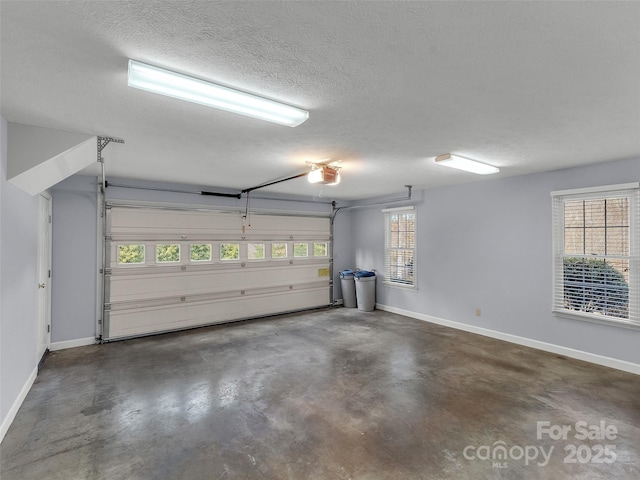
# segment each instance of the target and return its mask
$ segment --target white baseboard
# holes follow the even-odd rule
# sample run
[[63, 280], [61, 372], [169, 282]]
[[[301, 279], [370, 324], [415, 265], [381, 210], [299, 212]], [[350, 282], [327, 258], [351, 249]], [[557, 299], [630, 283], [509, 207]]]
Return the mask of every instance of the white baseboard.
[[386, 311], [444, 326], [505, 341], [569, 357], [620, 370], [638, 375], [640, 375], [640, 364], [630, 362], [574, 349], [540, 341], [488, 329], [467, 324], [443, 319], [398, 308], [380, 304], [376, 304], [376, 308]]
[[2, 421], [0, 428], [0, 443], [3, 440], [12, 423], [13, 422], [18, 411], [36, 379], [37, 375], [37, 366], [31, 373], [11, 407], [6, 416]]
[[51, 343], [49, 350], [52, 351], [61, 350], [71, 348], [96, 344], [96, 340], [95, 337], [87, 337], [89, 338], [84, 338], [72, 340]]

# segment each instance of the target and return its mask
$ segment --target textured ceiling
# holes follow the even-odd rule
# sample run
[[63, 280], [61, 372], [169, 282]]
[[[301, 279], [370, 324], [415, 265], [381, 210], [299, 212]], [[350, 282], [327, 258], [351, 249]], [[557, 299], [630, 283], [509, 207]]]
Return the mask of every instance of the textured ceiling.
[[[433, 156], [450, 152], [494, 164], [507, 176], [640, 156], [640, 2], [417, 2], [67, 1], [1, 1], [1, 114], [9, 121], [78, 132], [125, 138], [126, 145], [111, 145], [104, 150], [109, 176], [242, 189], [301, 172], [307, 161], [342, 160], [342, 183], [334, 188], [308, 184], [303, 178], [269, 187], [274, 192], [350, 199], [404, 192], [404, 184], [431, 187], [486, 179], [434, 165]], [[310, 111], [310, 119], [297, 128], [284, 127], [128, 88], [126, 78], [128, 57], [294, 104]]]

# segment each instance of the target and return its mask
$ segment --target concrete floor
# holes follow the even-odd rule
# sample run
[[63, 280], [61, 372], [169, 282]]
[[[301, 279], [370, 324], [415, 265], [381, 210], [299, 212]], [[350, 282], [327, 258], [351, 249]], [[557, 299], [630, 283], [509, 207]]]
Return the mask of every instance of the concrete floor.
[[[1, 479], [340, 479], [636, 479], [640, 478], [640, 377], [610, 369], [379, 311], [364, 313], [353, 309], [337, 308], [50, 353], [1, 447]], [[610, 438], [581, 439], [582, 425], [583, 421], [594, 437], [606, 433]], [[565, 439], [549, 437], [564, 427], [571, 428]], [[538, 422], [547, 421], [549, 428], [538, 437]]]

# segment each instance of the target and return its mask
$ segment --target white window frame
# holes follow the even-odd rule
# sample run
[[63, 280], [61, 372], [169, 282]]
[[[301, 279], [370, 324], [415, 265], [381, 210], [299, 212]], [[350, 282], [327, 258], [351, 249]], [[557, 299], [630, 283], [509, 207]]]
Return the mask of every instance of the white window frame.
[[[274, 261], [285, 261], [289, 259], [291, 248], [289, 244], [289, 242], [283, 241], [272, 241], [269, 245], [269, 249], [270, 259]], [[273, 251], [274, 245], [284, 245], [285, 247], [285, 255], [281, 257], [274, 257], [273, 255]]]
[[[121, 268], [121, 267], [128, 268], [144, 266], [147, 262], [147, 245], [143, 242], [116, 242], [115, 245], [115, 265]], [[131, 246], [134, 245], [142, 245], [143, 249], [143, 261], [134, 263], [120, 263], [119, 250], [121, 246]]]
[[[241, 263], [241, 242], [237, 241], [222, 241], [217, 244], [217, 249], [218, 257], [216, 260], [222, 263]], [[238, 258], [222, 258], [222, 245], [238, 245]]]
[[[313, 242], [312, 243], [312, 255], [311, 256], [318, 258], [325, 258], [329, 256], [329, 242], [325, 241], [315, 241]], [[322, 244], [324, 245], [325, 253], [324, 255], [316, 255], [315, 252], [315, 248], [316, 244]]]
[[[604, 324], [640, 329], [640, 182], [551, 192], [553, 207], [553, 288], [552, 311], [554, 315]], [[629, 261], [629, 275], [628, 279], [629, 295], [629, 318], [620, 318], [597, 313], [583, 312], [564, 308], [564, 257], [582, 257], [578, 255], [564, 252], [565, 241], [564, 234], [565, 229], [564, 220], [565, 216], [564, 207], [566, 202], [573, 201], [615, 198], [625, 197], [629, 199], [629, 255], [584, 255], [584, 258], [605, 259], [623, 259]]]
[[[309, 242], [301, 241], [297, 241], [292, 243], [292, 254], [294, 258], [299, 259], [305, 259], [310, 257], [309, 252]], [[296, 245], [306, 245], [306, 254], [302, 256], [300, 255], [296, 255]]]
[[[187, 253], [187, 257], [184, 263], [187, 264], [192, 264], [196, 265], [205, 264], [209, 264], [213, 262], [214, 256], [214, 244], [208, 240], [203, 242], [190, 242], [185, 244], [186, 247], [185, 250]], [[206, 260], [193, 260], [191, 257], [192, 252], [191, 251], [191, 247], [195, 245], [208, 245], [210, 250], [210, 258]]]
[[[173, 242], [169, 241], [165, 242], [159, 242], [155, 244], [154, 249], [154, 263], [158, 265], [174, 265], [182, 263], [182, 250], [183, 252], [182, 246], [180, 242]], [[161, 245], [167, 245], [165, 246], [178, 245], [178, 260], [168, 261], [158, 261], [158, 247]]]
[[[417, 289], [417, 213], [415, 207], [411, 206], [407, 207], [403, 207], [387, 209], [382, 210], [384, 217], [385, 238], [384, 251], [384, 278], [383, 283], [387, 285], [407, 289]], [[413, 248], [403, 248], [402, 250], [412, 250], [412, 266], [413, 280], [411, 284], [406, 281], [397, 280], [392, 279], [390, 274], [391, 270], [391, 251], [395, 249], [390, 245], [391, 239], [390, 221], [393, 215], [402, 214], [413, 214], [414, 220], [414, 241]]]
[[[245, 243], [246, 257], [248, 262], [264, 262], [268, 260], [267, 255], [267, 243], [260, 241], [247, 241]], [[262, 245], [263, 251], [263, 256], [259, 258], [249, 258], [249, 245]]]

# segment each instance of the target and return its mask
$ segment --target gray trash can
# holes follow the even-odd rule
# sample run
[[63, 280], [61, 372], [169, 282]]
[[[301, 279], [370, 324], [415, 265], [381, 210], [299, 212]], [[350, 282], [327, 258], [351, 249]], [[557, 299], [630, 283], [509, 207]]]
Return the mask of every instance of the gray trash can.
[[375, 272], [371, 271], [361, 270], [354, 273], [357, 302], [357, 306], [358, 310], [367, 312], [369, 311], [373, 311], [375, 307], [375, 296], [376, 292], [375, 285]]
[[353, 308], [357, 306], [356, 300], [356, 296], [354, 276], [354, 271], [349, 269], [340, 272], [341, 285], [343, 300], [344, 307]]

